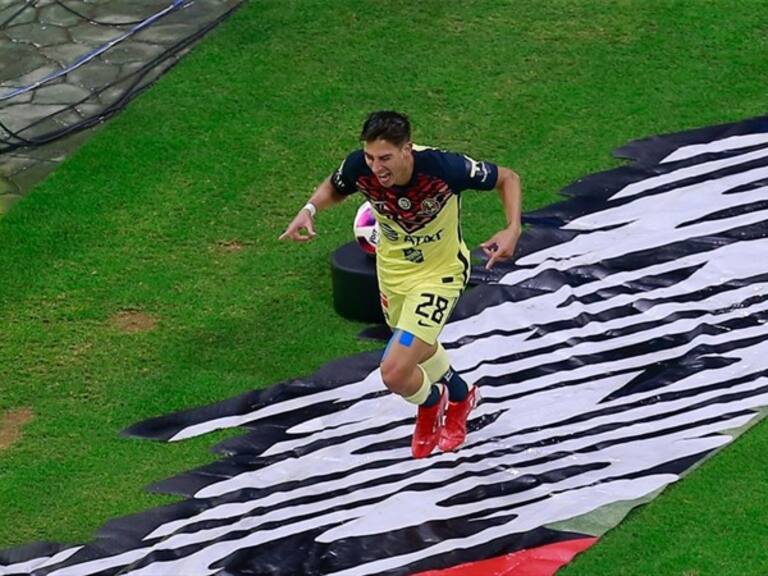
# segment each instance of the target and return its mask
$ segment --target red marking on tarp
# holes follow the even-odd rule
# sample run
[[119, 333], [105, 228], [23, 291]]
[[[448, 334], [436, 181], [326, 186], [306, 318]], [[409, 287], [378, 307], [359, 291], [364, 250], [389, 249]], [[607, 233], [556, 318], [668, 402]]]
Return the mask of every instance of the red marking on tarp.
[[446, 569], [421, 572], [411, 576], [552, 576], [560, 568], [572, 560], [575, 555], [587, 549], [596, 542], [598, 538], [591, 537], [565, 541], [529, 549], [525, 549], [507, 555], [475, 562], [463, 564]]

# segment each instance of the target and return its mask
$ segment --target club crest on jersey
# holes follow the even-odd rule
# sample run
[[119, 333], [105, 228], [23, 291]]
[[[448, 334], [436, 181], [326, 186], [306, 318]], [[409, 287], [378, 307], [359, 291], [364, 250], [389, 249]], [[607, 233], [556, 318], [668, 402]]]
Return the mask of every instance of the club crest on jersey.
[[451, 196], [452, 192], [445, 181], [439, 178], [419, 173], [415, 182], [404, 191], [399, 191], [381, 186], [375, 176], [369, 175], [362, 175], [356, 182], [356, 186], [366, 197], [378, 213], [392, 220], [407, 233], [414, 233], [436, 218]]
[[427, 198], [421, 202], [421, 211], [420, 213], [425, 215], [430, 216], [434, 215], [438, 213], [440, 209], [440, 205], [435, 199], [431, 198]]

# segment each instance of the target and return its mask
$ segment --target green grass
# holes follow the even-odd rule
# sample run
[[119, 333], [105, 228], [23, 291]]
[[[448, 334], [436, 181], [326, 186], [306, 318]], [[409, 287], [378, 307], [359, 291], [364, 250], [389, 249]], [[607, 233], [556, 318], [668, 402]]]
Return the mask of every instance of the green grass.
[[[360, 125], [369, 110], [389, 107], [405, 111], [414, 119], [416, 142], [456, 149], [514, 168], [523, 176], [526, 211], [557, 201], [557, 190], [582, 176], [619, 165], [608, 153], [631, 139], [766, 114], [768, 5], [760, 1], [500, 2], [496, 1], [336, 2], [272, 0], [248, 3], [0, 221], [0, 410], [28, 405], [37, 415], [17, 444], [0, 454], [0, 548], [40, 539], [85, 542], [105, 520], [174, 501], [172, 497], [143, 494], [142, 486], [213, 460], [207, 450], [221, 435], [168, 445], [117, 438], [118, 430], [145, 418], [212, 402], [313, 371], [330, 360], [377, 347], [354, 339], [362, 326], [337, 317], [332, 309], [328, 254], [348, 239], [355, 201], [318, 217], [318, 240], [307, 246], [279, 244], [276, 238], [313, 189], [355, 145]], [[568, 576], [603, 574], [750, 575], [768, 572], [766, 533], [768, 428], [762, 424], [649, 505], [638, 510], [562, 573]], [[464, 235], [474, 247], [505, 222], [494, 194], [466, 193]], [[153, 331], [125, 335], [109, 319], [124, 309], [141, 309], [159, 322]], [[235, 240], [244, 244], [240, 252], [223, 251], [220, 243]]]

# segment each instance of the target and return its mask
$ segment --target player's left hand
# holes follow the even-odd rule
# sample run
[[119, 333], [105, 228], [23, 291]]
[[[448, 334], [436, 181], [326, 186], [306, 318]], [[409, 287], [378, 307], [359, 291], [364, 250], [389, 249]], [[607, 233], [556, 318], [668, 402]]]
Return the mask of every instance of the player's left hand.
[[497, 261], [503, 261], [512, 257], [519, 238], [521, 234], [521, 227], [513, 225], [498, 232], [487, 241], [479, 244], [488, 258], [485, 268], [489, 271]]

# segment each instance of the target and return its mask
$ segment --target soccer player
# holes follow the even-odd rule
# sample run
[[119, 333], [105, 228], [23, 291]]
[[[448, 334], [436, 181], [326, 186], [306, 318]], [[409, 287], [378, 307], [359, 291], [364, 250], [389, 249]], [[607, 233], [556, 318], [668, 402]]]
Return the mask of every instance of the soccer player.
[[437, 339], [469, 279], [469, 252], [462, 238], [460, 218], [460, 194], [464, 189], [497, 190], [502, 200], [508, 226], [480, 245], [488, 258], [486, 268], [512, 256], [521, 232], [521, 189], [518, 175], [510, 169], [475, 160], [467, 156], [414, 145], [411, 140], [410, 122], [405, 115], [390, 110], [370, 113], [363, 126], [361, 136], [362, 148], [348, 155], [336, 171], [324, 180], [279, 238], [302, 242], [310, 240], [316, 235], [314, 221], [317, 213], [360, 191], [370, 202], [380, 229], [376, 258], [377, 273], [384, 316], [393, 333], [380, 365], [382, 380], [389, 390], [418, 406], [415, 430], [412, 439], [412, 453], [415, 458], [427, 457], [437, 445], [443, 452], [456, 450], [465, 441], [467, 417], [478, 401], [477, 387], [468, 385], [451, 367], [447, 353]]

